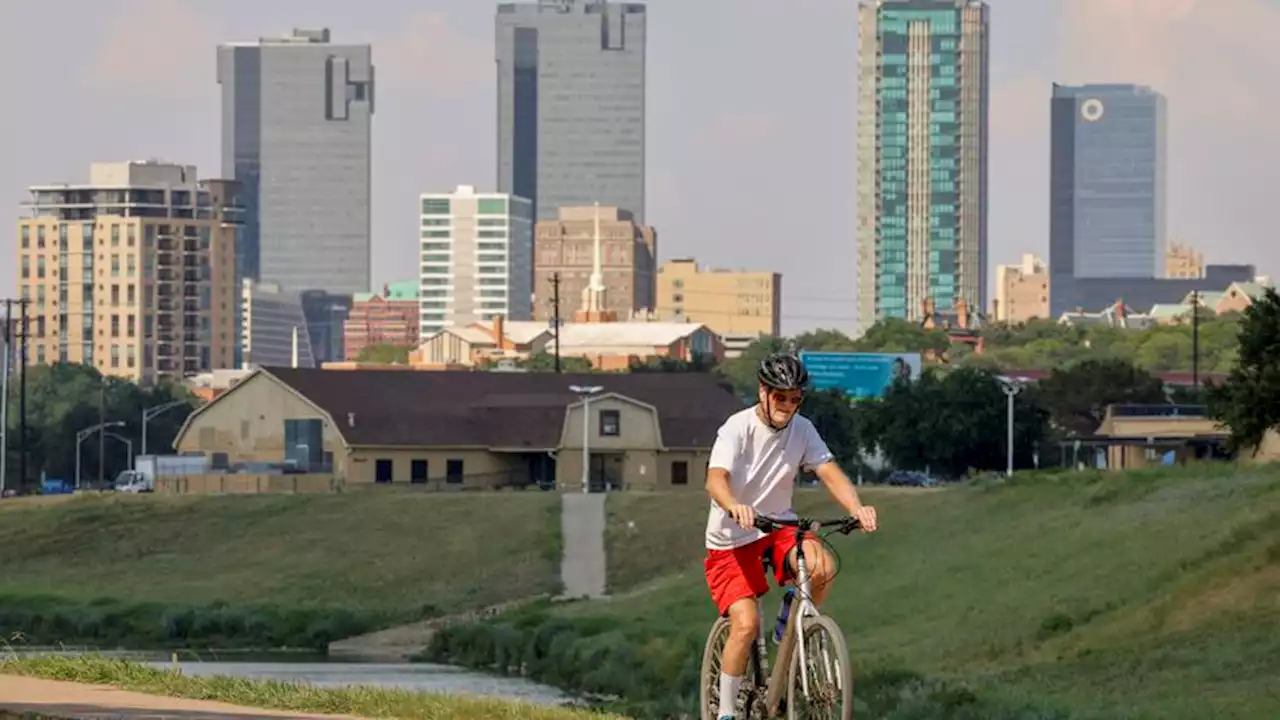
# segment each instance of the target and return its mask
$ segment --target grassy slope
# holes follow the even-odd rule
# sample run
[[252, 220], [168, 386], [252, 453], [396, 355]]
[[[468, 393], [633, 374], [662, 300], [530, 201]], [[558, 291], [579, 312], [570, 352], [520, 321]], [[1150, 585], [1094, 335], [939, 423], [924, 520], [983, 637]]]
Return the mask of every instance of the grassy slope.
[[[883, 530], [875, 536], [834, 539], [845, 560], [843, 575], [827, 609], [845, 628], [861, 670], [895, 667], [965, 679], [991, 692], [1018, 699], [1044, 701], [1112, 717], [1280, 717], [1280, 524], [1280, 468], [1234, 470], [1229, 467], [1112, 475], [1039, 476], [1008, 486], [908, 493], [868, 490], [863, 494], [880, 508]], [[619, 495], [610, 498], [610, 584], [618, 598], [608, 605], [566, 607], [562, 613], [604, 615], [651, 628], [652, 633], [704, 633], [714, 615], [698, 565], [706, 504], [695, 496]], [[803, 493], [800, 508], [821, 515], [831, 508], [821, 490]], [[641, 582], [665, 571], [666, 580]]]
[[[341, 714], [368, 717], [443, 720], [471, 720], [476, 717], [511, 720], [585, 720], [611, 717], [578, 710], [549, 708], [517, 703], [369, 688], [322, 689], [304, 685], [223, 677], [197, 678], [170, 671], [162, 671], [123, 661], [89, 657], [73, 658], [56, 657], [0, 661], [0, 674], [24, 675], [59, 680], [112, 686], [126, 690], [162, 696], [226, 702], [234, 705], [313, 713]], [[0, 720], [6, 716], [0, 709]]]
[[159, 496], [82, 496], [60, 502], [9, 500], [0, 503], [0, 593], [11, 595], [50, 595], [80, 600], [99, 598], [201, 604], [215, 602], [312, 607], [339, 606], [394, 614], [415, 612], [426, 606], [452, 611], [556, 590], [558, 583], [558, 496], [540, 493], [469, 496], [384, 489], [335, 495], [177, 497]]

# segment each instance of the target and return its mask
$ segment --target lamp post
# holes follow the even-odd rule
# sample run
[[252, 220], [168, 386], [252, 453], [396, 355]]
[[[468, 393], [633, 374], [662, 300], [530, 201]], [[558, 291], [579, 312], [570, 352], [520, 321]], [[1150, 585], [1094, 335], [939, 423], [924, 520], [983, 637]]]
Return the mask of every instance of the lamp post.
[[1021, 391], [1021, 386], [1013, 379], [1002, 376], [999, 379], [1002, 389], [1007, 397], [1007, 477], [1011, 477], [1013, 473], [1014, 461], [1014, 398]]
[[590, 425], [589, 404], [591, 395], [601, 391], [603, 386], [588, 386], [572, 385], [568, 388], [576, 394], [582, 396], [583, 416], [582, 477], [582, 493], [589, 493], [589, 469], [590, 465], [589, 442], [589, 431]]
[[167, 411], [176, 407], [188, 404], [184, 401], [178, 400], [147, 408], [142, 411], [141, 422], [141, 450], [140, 454], [147, 455], [147, 425], [150, 420]]
[[125, 444], [127, 449], [127, 456], [128, 460], [127, 465], [127, 470], [133, 470], [134, 468], [133, 441], [119, 434], [112, 432], [106, 432], [105, 436], [115, 439]]
[[79, 490], [81, 487], [81, 444], [87, 438], [97, 432], [103, 431], [107, 428], [126, 426], [123, 421], [112, 421], [114, 422], [101, 423], [88, 427], [77, 432], [76, 441], [76, 460], [75, 483], [75, 489]]

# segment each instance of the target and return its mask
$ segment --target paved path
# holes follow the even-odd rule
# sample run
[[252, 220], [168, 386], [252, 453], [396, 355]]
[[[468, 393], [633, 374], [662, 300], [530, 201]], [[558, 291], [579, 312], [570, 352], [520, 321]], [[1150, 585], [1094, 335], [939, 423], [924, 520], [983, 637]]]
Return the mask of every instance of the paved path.
[[225, 703], [155, 696], [100, 686], [6, 675], [0, 675], [0, 709], [16, 712], [29, 712], [59, 718], [82, 720], [244, 720], [275, 717], [302, 718], [310, 720], [341, 718], [359, 720], [350, 716], [308, 715], [295, 712], [236, 707]]
[[607, 573], [605, 542], [606, 511], [605, 504], [606, 493], [571, 493], [562, 494], [561, 528], [563, 540], [563, 555], [561, 569], [561, 577], [564, 588], [564, 597], [571, 599], [595, 599], [603, 597], [606, 591]]

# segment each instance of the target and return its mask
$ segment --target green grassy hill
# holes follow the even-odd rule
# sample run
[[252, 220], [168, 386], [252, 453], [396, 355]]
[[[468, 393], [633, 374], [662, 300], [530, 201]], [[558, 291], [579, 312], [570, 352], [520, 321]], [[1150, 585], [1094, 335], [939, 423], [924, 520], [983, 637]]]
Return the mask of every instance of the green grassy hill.
[[543, 492], [477, 496], [420, 492], [391, 487], [337, 495], [172, 497], [104, 495], [0, 501], [0, 635], [21, 631], [33, 642], [120, 642], [133, 645], [192, 644], [199, 647], [252, 644], [322, 646], [326, 641], [387, 624], [551, 592], [559, 586], [559, 498]]
[[[833, 537], [844, 565], [828, 609], [849, 635], [862, 686], [854, 686], [875, 717], [1005, 717], [997, 709], [1024, 706], [1067, 710], [1074, 716], [1176, 718], [1280, 718], [1280, 467], [1243, 469], [1223, 466], [1120, 474], [1033, 475], [1006, 485], [925, 491], [866, 490], [863, 495], [880, 508], [883, 531], [873, 536]], [[543, 677], [587, 685], [597, 691], [645, 695], [644, 686], [665, 682], [669, 692], [693, 692], [693, 671], [686, 655], [700, 646], [714, 615], [699, 566], [706, 505], [702, 497], [686, 495], [617, 495], [610, 498], [610, 602], [545, 608], [540, 615], [498, 621], [497, 639], [519, 646], [511, 631], [566, 633], [564, 656], [591, 659], [568, 668], [549, 661]], [[481, 666], [494, 660], [469, 647], [465, 630], [434, 650]], [[936, 714], [912, 715], [900, 699], [870, 697], [888, 685], [888, 695], [901, 695], [905, 682]], [[799, 507], [818, 516], [831, 510], [823, 490], [803, 493]], [[946, 687], [907, 681], [915, 676], [946, 683]], [[600, 647], [630, 642], [629, 650], [605, 651]], [[957, 682], [971, 688], [978, 699], [955, 689]], [[776, 590], [768, 600], [771, 614], [777, 603]], [[1006, 717], [1048, 717], [1033, 713]]]

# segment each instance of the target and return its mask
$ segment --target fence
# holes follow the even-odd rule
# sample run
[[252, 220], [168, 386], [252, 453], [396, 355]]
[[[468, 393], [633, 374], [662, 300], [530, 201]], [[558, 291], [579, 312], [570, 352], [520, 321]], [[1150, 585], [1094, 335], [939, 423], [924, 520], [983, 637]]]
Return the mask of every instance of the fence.
[[162, 494], [194, 494], [329, 493], [342, 491], [343, 483], [340, 478], [329, 474], [223, 474], [188, 475], [159, 478], [156, 483], [155, 492]]

